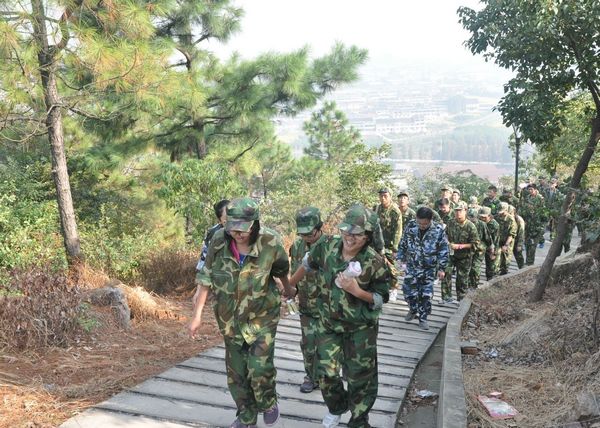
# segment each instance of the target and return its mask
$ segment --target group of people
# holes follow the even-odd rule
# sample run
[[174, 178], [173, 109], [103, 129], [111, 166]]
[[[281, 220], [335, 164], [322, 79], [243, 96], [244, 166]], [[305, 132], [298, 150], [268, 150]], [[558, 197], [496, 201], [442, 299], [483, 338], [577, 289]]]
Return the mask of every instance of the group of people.
[[368, 414], [376, 399], [378, 386], [377, 345], [378, 320], [383, 304], [396, 299], [400, 286], [409, 308], [405, 321], [418, 319], [420, 328], [427, 329], [435, 281], [442, 281], [442, 304], [452, 303], [452, 274], [456, 272], [456, 297], [462, 300], [469, 287], [476, 288], [483, 261], [487, 277], [506, 273], [512, 255], [517, 255], [526, 244], [528, 265], [532, 263], [544, 226], [532, 220], [543, 201], [534, 183], [526, 188], [529, 195], [515, 202], [507, 191], [498, 199], [496, 187], [491, 186], [480, 207], [472, 197], [468, 203], [461, 200], [459, 191], [443, 188], [434, 209], [424, 204], [411, 209], [409, 192], [399, 192], [397, 205], [389, 188], [381, 188], [378, 193], [380, 203], [371, 210], [360, 203], [350, 206], [338, 227], [340, 235], [325, 234], [320, 211], [314, 207], [301, 208], [296, 215], [296, 239], [287, 252], [277, 232], [260, 224], [258, 203], [249, 197], [215, 204], [215, 213], [219, 221], [207, 234], [197, 272], [193, 314], [188, 329], [192, 338], [197, 333], [208, 294], [212, 291], [215, 317], [225, 343], [228, 386], [237, 407], [237, 415], [230, 428], [255, 427], [260, 412], [267, 427], [274, 425], [280, 417], [275, 388], [274, 342], [280, 316], [281, 294], [298, 300], [302, 333], [301, 346], [306, 374], [299, 390], [305, 393], [320, 389], [328, 410], [322, 421], [324, 427], [337, 427], [343, 414], [350, 411], [349, 427], [369, 427]]

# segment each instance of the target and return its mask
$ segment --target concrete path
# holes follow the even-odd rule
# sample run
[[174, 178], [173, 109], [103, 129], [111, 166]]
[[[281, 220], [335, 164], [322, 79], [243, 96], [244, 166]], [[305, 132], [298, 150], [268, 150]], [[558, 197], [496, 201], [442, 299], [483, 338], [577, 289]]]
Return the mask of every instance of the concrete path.
[[[93, 407], [64, 423], [61, 428], [91, 427], [172, 428], [185, 426], [216, 427], [227, 427], [235, 418], [235, 405], [227, 389], [223, 346], [217, 346], [178, 364], [164, 372]], [[429, 319], [430, 329], [426, 331], [419, 328], [416, 320], [409, 323], [402, 319], [408, 310], [403, 300], [386, 304], [380, 319], [380, 328], [378, 342], [379, 379], [379, 396], [369, 417], [373, 426], [384, 428], [395, 427], [397, 415], [416, 367], [450, 317], [456, 310], [456, 305], [438, 305], [440, 291], [438, 287], [434, 301], [433, 312]], [[301, 333], [298, 315], [281, 320], [276, 337], [275, 364], [277, 368], [277, 389], [282, 417], [275, 427], [318, 427], [327, 410], [319, 390], [306, 394], [300, 393], [299, 386], [303, 382], [304, 373], [300, 344]], [[341, 421], [346, 423], [350, 417], [347, 413]], [[258, 427], [265, 426], [259, 416]]]

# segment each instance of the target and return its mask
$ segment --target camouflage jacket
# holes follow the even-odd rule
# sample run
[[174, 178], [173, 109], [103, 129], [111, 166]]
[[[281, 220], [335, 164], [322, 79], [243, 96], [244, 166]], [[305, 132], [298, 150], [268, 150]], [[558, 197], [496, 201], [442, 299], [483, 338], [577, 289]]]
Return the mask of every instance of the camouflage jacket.
[[499, 247], [499, 228], [500, 228], [499, 224], [495, 219], [491, 219], [490, 221], [486, 223], [486, 227], [491, 241], [493, 245], [492, 246], [487, 248], [493, 248], [495, 252]]
[[456, 219], [452, 219], [448, 223], [446, 230], [448, 240], [450, 244], [472, 244], [472, 249], [463, 249], [453, 250], [452, 256], [459, 259], [470, 257], [472, 253], [476, 250], [479, 244], [479, 238], [476, 226], [471, 221], [467, 219], [461, 224]]
[[253, 343], [257, 335], [270, 333], [275, 334], [280, 314], [280, 293], [273, 278], [287, 275], [289, 271], [289, 260], [279, 235], [271, 229], [261, 227], [257, 240], [252, 246], [241, 267], [231, 249], [231, 238], [226, 236], [223, 229], [216, 232], [210, 243], [205, 265], [198, 273], [196, 277], [197, 284], [210, 288], [215, 295], [214, 304], [215, 317], [221, 333], [224, 337], [237, 343]]
[[416, 219], [416, 211], [409, 207], [408, 206], [405, 212], [401, 211], [402, 215], [402, 221], [403, 227], [405, 230], [407, 226], [410, 221]]
[[322, 283], [319, 298], [319, 307], [321, 319], [328, 329], [338, 332], [348, 332], [366, 325], [376, 325], [381, 309], [374, 306], [354, 296], [335, 285], [334, 281], [338, 273], [342, 272], [347, 268], [350, 261], [359, 261], [363, 272], [356, 279], [362, 289], [372, 293], [377, 293], [386, 303], [389, 297], [390, 273], [383, 256], [377, 254], [371, 246], [365, 246], [352, 260], [344, 261], [342, 254], [342, 238], [338, 236], [332, 236], [319, 241], [317, 245], [313, 245], [308, 254], [308, 263], [311, 269], [319, 270], [324, 279]]
[[532, 231], [540, 228], [541, 226], [547, 222], [546, 209], [544, 198], [539, 194], [535, 196], [528, 196], [522, 200], [519, 213], [523, 218], [525, 222], [525, 229], [528, 231]]
[[477, 219], [474, 223], [477, 229], [479, 238], [479, 244], [476, 251], [479, 253], [485, 252], [487, 248], [493, 245], [492, 237], [489, 232], [487, 226], [485, 222], [479, 219]]
[[430, 227], [423, 233], [420, 230], [416, 221], [411, 221], [406, 227], [398, 250], [397, 259], [406, 264], [406, 275], [415, 278], [429, 282], [435, 279], [437, 272], [445, 270], [448, 263], [449, 251], [447, 238], [442, 224], [438, 223], [432, 222]]
[[499, 209], [500, 202], [501, 202], [499, 198], [497, 197], [493, 199], [489, 197], [485, 197], [483, 200], [481, 205], [489, 207], [491, 210], [491, 214], [495, 217]]
[[379, 215], [380, 224], [383, 235], [385, 251], [388, 252], [396, 252], [402, 235], [403, 225], [402, 220], [403, 220], [401, 211], [396, 204], [392, 202], [390, 206], [386, 209], [380, 204], [376, 206], [375, 211]]
[[517, 233], [515, 237], [515, 246], [518, 246], [523, 247], [524, 243], [524, 239], [525, 223], [522, 217], [516, 214], [515, 219], [517, 223]]
[[441, 222], [447, 227], [449, 222], [454, 218], [454, 213], [452, 209], [446, 214], [438, 211], [438, 214]]
[[512, 195], [510, 196], [508, 196], [503, 195], [499, 197], [499, 199], [501, 202], [505, 202], [512, 206], [516, 208], [518, 208], [519, 204], [519, 198], [518, 198]]
[[[302, 314], [317, 318], [319, 314], [318, 305], [318, 297], [323, 285], [323, 278], [319, 270], [314, 270], [306, 273], [303, 279], [297, 284], [297, 288], [299, 303], [299, 309]], [[291, 271], [295, 273], [302, 264], [302, 260], [310, 248], [329, 238], [328, 235], [323, 234], [316, 242], [309, 246], [302, 238], [298, 237], [294, 242], [290, 248]]]
[[517, 234], [517, 230], [518, 226], [516, 221], [512, 215], [507, 215], [503, 218], [499, 215], [496, 221], [498, 222], [499, 226], [498, 240], [499, 246], [505, 245], [510, 236], [511, 242], [514, 243]]

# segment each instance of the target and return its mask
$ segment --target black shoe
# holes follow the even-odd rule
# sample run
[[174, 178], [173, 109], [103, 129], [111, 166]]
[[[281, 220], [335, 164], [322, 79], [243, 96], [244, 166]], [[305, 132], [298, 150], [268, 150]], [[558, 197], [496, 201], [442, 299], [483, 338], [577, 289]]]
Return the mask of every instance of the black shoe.
[[404, 320], [408, 322], [413, 320], [417, 317], [416, 313], [410, 311], [405, 315]]
[[310, 379], [306, 377], [303, 383], [300, 387], [300, 391], [303, 393], [309, 393], [313, 391], [314, 389], [318, 389], [319, 387], [318, 383], [314, 382]]

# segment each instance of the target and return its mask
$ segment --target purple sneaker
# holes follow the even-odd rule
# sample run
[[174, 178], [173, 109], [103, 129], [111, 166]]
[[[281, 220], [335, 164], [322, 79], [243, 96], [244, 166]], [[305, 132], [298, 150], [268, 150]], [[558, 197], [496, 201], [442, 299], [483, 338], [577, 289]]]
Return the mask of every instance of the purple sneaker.
[[280, 414], [279, 409], [277, 403], [273, 406], [273, 407], [263, 412], [263, 419], [264, 423], [268, 426], [272, 426], [276, 424], [279, 419]]
[[240, 418], [236, 418], [236, 420], [231, 424], [229, 428], [257, 428], [257, 425], [255, 424], [250, 424], [250, 425], [242, 423], [239, 419]]

